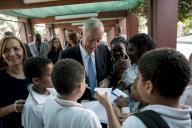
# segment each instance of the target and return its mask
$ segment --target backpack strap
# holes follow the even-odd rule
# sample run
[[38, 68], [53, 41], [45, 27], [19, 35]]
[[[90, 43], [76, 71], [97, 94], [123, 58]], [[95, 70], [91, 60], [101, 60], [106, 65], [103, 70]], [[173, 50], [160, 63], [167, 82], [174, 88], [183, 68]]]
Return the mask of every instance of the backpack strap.
[[190, 113], [190, 116], [192, 120], [192, 113]]
[[145, 124], [147, 128], [170, 128], [163, 118], [156, 112], [151, 110], [147, 110], [142, 112], [141, 112], [133, 114], [133, 115], [137, 117]]

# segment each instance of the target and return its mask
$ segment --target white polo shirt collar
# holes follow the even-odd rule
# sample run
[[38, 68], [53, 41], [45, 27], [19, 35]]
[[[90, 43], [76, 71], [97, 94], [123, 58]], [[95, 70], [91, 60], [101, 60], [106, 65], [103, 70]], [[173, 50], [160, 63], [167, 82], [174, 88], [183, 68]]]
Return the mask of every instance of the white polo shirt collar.
[[43, 95], [36, 92], [32, 89], [32, 85], [33, 86], [31, 83], [28, 87], [29, 95], [31, 95], [32, 99], [38, 104], [45, 104], [45, 102], [46, 102], [48, 97], [53, 97], [53, 96], [57, 94], [53, 94], [53, 92], [52, 91], [48, 89], [49, 93], [49, 95], [47, 96], [48, 95]]

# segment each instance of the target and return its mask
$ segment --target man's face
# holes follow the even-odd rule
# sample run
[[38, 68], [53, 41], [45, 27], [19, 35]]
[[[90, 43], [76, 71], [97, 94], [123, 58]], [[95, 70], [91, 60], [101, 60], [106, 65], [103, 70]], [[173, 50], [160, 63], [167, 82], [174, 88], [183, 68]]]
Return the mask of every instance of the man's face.
[[83, 34], [83, 46], [85, 50], [88, 54], [90, 54], [95, 51], [95, 50], [98, 46], [103, 36], [104, 32], [104, 28], [102, 27], [98, 28], [93, 28], [87, 31], [84, 31]]

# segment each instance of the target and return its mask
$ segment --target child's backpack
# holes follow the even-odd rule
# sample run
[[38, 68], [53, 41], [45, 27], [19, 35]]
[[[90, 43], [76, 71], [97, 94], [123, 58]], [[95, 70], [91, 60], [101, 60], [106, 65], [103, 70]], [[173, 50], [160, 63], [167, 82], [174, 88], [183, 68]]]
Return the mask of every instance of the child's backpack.
[[[147, 128], [170, 128], [166, 122], [160, 115], [160, 114], [154, 111], [150, 110], [146, 110], [146, 111], [141, 112], [133, 114], [133, 115], [137, 117], [145, 124]], [[190, 116], [192, 120], [192, 113], [190, 113]]]
[[157, 112], [151, 110], [147, 110], [142, 112], [136, 113], [133, 115], [137, 117], [146, 125], [147, 128], [170, 128], [166, 122]]

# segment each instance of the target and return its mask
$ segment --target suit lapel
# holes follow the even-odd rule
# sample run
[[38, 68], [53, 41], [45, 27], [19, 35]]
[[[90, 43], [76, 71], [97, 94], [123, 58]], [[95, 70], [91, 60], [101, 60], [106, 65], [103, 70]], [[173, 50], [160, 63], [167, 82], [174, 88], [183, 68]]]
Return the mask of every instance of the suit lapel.
[[96, 67], [97, 77], [98, 78], [99, 70], [99, 66], [101, 63], [100, 64], [100, 60], [99, 57], [100, 59], [99, 55], [100, 57], [99, 53], [100, 55], [99, 49], [98, 47], [95, 51], [95, 63]]
[[83, 60], [82, 57], [80, 50], [80, 46], [78, 44], [74, 50], [75, 50], [75, 57], [78, 61], [79, 62], [84, 66]]
[[32, 46], [35, 56], [38, 56], [38, 53], [35, 42], [33, 45], [32, 43]]
[[[78, 44], [74, 50], [76, 51], [75, 54], [75, 56], [79, 63], [80, 62], [83, 66], [84, 67], [85, 67], [83, 61], [82, 54], [81, 56], [80, 46], [79, 45], [81, 44]], [[88, 76], [86, 72], [85, 71], [86, 77], [86, 82], [88, 85]]]
[[42, 57], [43, 53], [42, 55], [43, 51], [43, 46], [44, 48], [43, 43], [41, 43], [40, 45], [39, 56], [40, 54]]

